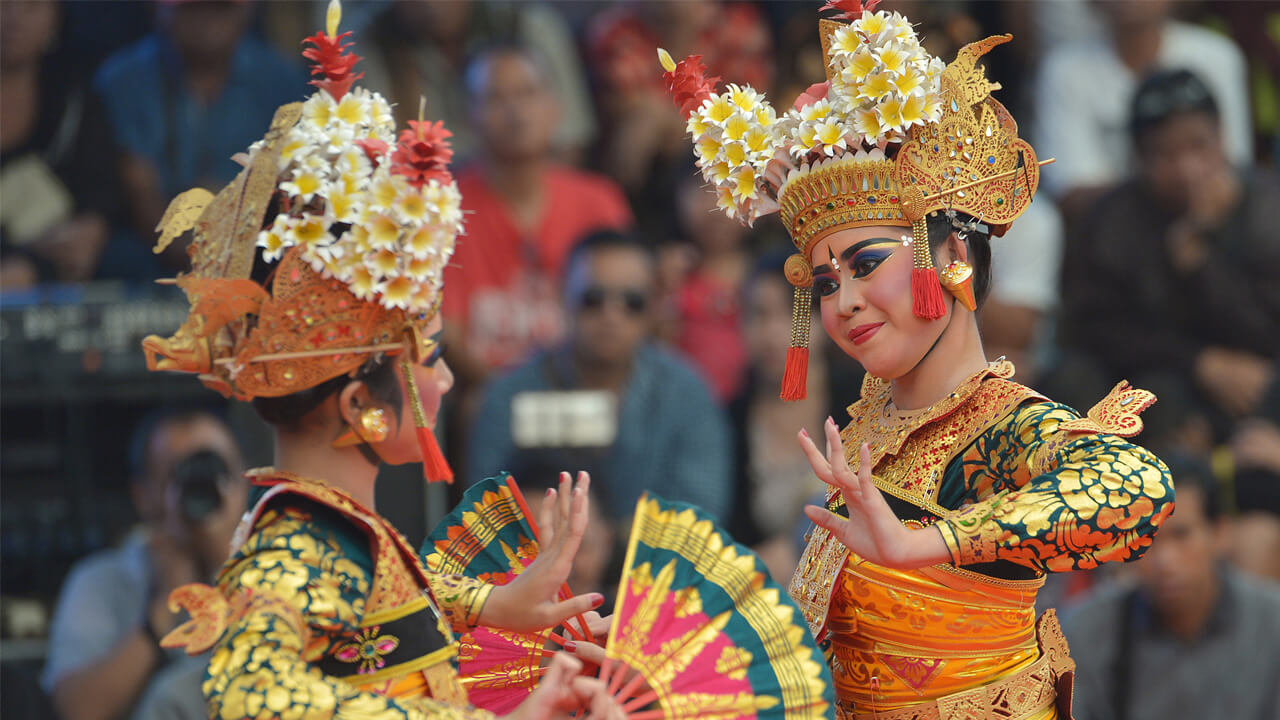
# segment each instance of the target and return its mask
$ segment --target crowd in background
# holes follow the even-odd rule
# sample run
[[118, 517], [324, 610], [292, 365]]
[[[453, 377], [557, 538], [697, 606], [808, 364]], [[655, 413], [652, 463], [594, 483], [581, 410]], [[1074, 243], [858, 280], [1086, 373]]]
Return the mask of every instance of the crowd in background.
[[[562, 468], [592, 470], [601, 548], [616, 543], [641, 491], [699, 504], [763, 557], [785, 583], [802, 547], [801, 506], [823, 490], [792, 440], [798, 427], [814, 428], [858, 399], [861, 369], [815, 334], [806, 400], [787, 404], [777, 398], [791, 326], [791, 291], [780, 269], [792, 246], [780, 224], [767, 217], [748, 230], [723, 216], [696, 174], [683, 120], [663, 88], [655, 47], [704, 57], [711, 74], [764, 91], [779, 108], [824, 76], [814, 2], [487, 2], [346, 2], [343, 29], [354, 29], [362, 85], [387, 96], [401, 123], [422, 113], [450, 128], [467, 226], [445, 280], [446, 357], [458, 379], [442, 421], [448, 457], [467, 482], [507, 470], [534, 487]], [[1196, 698], [1217, 697], [1196, 671], [1265, 634], [1280, 648], [1276, 616], [1276, 590], [1243, 577], [1280, 579], [1280, 233], [1269, 211], [1280, 206], [1280, 9], [1269, 3], [1057, 0], [1050, 2], [884, 1], [915, 23], [927, 50], [948, 61], [962, 44], [1005, 31], [1016, 36], [984, 59], [998, 92], [1047, 166], [1037, 201], [994, 246], [993, 291], [979, 318], [988, 356], [1014, 359], [1018, 380], [1084, 412], [1123, 377], [1158, 394], [1139, 442], [1172, 459], [1180, 509], [1156, 543], [1180, 550], [1151, 556], [1107, 582], [1093, 575], [1054, 578], [1054, 605], [1080, 608], [1072, 638], [1104, 634], [1115, 642], [1080, 655], [1078, 718], [1173, 717], [1160, 708], [1138, 711], [1126, 687], [1150, 680], [1139, 668], [1177, 658], [1188, 679], [1168, 707], [1202, 718]], [[34, 286], [102, 281], [144, 284], [184, 269], [183, 243], [153, 255], [154, 229], [171, 197], [196, 185], [217, 192], [240, 168], [230, 159], [263, 135], [276, 108], [310, 93], [297, 41], [323, 25], [324, 4], [296, 2], [6, 2], [0, 14], [0, 299], [18, 304]], [[123, 668], [102, 653], [146, 651], [132, 615], [149, 612], [148, 597], [129, 597], [86, 638], [65, 627], [75, 610], [57, 611], [42, 685], [64, 717], [121, 717], [145, 695], [149, 664], [105, 702], [90, 667]], [[92, 581], [117, 586], [101, 560], [66, 583], [59, 608], [75, 608]], [[1280, 688], [1280, 659], [1267, 657], [1234, 682]], [[135, 535], [110, 558], [127, 577], [146, 543]], [[135, 478], [172, 475], [177, 458], [151, 461], [143, 454]], [[164, 525], [164, 512], [135, 496], [138, 516], [155, 529]], [[606, 551], [579, 582], [602, 586], [610, 565]], [[169, 560], [165, 586], [195, 574], [191, 564]], [[156, 717], [178, 717], [175, 702], [155, 701]]]

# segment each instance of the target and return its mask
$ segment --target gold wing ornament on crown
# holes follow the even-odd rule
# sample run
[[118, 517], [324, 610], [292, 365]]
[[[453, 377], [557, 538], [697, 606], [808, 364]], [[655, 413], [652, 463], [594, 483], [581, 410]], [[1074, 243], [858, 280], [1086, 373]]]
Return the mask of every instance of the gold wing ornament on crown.
[[1089, 410], [1086, 417], [1062, 423], [1058, 429], [1069, 432], [1107, 433], [1123, 437], [1131, 437], [1140, 433], [1144, 426], [1139, 414], [1156, 402], [1156, 394], [1143, 389], [1131, 387], [1127, 381], [1121, 381], [1112, 389], [1110, 393]]
[[[1004, 106], [989, 94], [1000, 86], [989, 81], [977, 60], [993, 47], [1011, 40], [1011, 35], [999, 35], [965, 45], [942, 75], [943, 116], [937, 123], [914, 126], [895, 159], [901, 186], [915, 186], [924, 194], [924, 212], [951, 209], [967, 213], [992, 227], [997, 236], [1028, 207], [1038, 185], [1039, 168], [1033, 147], [1018, 137], [1016, 122]], [[976, 186], [933, 199], [940, 194], [959, 186], [985, 180]]]
[[292, 129], [302, 117], [302, 103], [290, 103], [277, 109], [268, 132], [249, 163], [230, 184], [221, 190], [206, 210], [197, 226], [193, 243], [192, 274], [209, 277], [248, 278], [252, 270], [259, 233], [276, 187], [280, 155]]

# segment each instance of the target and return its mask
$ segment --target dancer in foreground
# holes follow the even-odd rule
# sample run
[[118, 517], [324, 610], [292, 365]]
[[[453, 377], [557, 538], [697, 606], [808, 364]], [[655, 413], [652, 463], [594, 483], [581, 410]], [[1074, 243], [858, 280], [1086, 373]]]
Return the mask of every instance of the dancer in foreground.
[[782, 117], [752, 88], [730, 85], [718, 95], [695, 55], [678, 64], [660, 50], [669, 88], [687, 116], [703, 175], [714, 187], [724, 211], [746, 223], [776, 210], [799, 251], [784, 268], [795, 289], [794, 333], [783, 386], [783, 399], [803, 398], [812, 295], [817, 294], [823, 326], [834, 342], [868, 372], [843, 431], [829, 418], [817, 442], [801, 430], [799, 441], [815, 472], [830, 486], [825, 507], [805, 509], [816, 525], [789, 589], [825, 651], [835, 679], [841, 719], [997, 718], [1017, 720], [1069, 717], [1072, 661], [1052, 610], [1036, 621], [1034, 600], [1046, 574], [1139, 558], [1174, 505], [1169, 472], [1155, 456], [1121, 438], [1142, 430], [1138, 415], [1155, 397], [1122, 383], [1084, 417], [1010, 380], [1015, 370], [1007, 360], [987, 362], [974, 314], [990, 286], [990, 235], [999, 236], [1027, 208], [1038, 185], [1040, 164], [977, 62], [1010, 36], [995, 36], [964, 47], [949, 66], [925, 52], [908, 20], [854, 0], [834, 0], [840, 19], [819, 21], [828, 82], [810, 87]]
[[[507, 587], [428, 572], [405, 539], [372, 508], [378, 466], [422, 461], [430, 480], [452, 479], [431, 431], [441, 398], [453, 381], [438, 344], [441, 273], [462, 227], [458, 191], [448, 170], [449, 134], [439, 123], [413, 122], [398, 137], [385, 99], [352, 86], [356, 60], [337, 32], [340, 8], [330, 5], [327, 31], [308, 38], [318, 92], [304, 102], [280, 107], [266, 136], [249, 150], [244, 171], [216, 197], [195, 189], [175, 198], [163, 220], [160, 247], [191, 228], [192, 272], [177, 279], [193, 305], [188, 319], [172, 337], [144, 340], [149, 369], [196, 372], [207, 386], [253, 404], [275, 431], [275, 467], [250, 472], [256, 491], [216, 587], [185, 586], [174, 593], [193, 617], [164, 641], [196, 652], [215, 647], [204, 685], [211, 716], [225, 718], [373, 718], [492, 717], [469, 706], [452, 662], [458, 651], [453, 635], [480, 624], [521, 631], [547, 628], [600, 604], [599, 594], [557, 601], [587, 521], [587, 479], [562, 478], [537, 561]], [[510, 716], [538, 720], [584, 710], [593, 718], [622, 717], [600, 682], [577, 676], [581, 662], [563, 653], [552, 659], [539, 687]]]

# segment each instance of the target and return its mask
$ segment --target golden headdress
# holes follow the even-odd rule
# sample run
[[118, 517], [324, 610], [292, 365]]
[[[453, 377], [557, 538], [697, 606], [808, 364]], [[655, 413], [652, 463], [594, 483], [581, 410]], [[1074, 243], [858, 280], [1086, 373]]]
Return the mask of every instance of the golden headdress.
[[[431, 479], [451, 479], [420, 406], [409, 363], [423, 360], [434, 344], [423, 331], [440, 306], [444, 270], [462, 228], [461, 195], [447, 167], [452, 155], [443, 124], [414, 121], [397, 138], [390, 106], [381, 95], [351, 86], [362, 74], [352, 72], [359, 57], [350, 52], [349, 32], [337, 34], [342, 11], [337, 0], [330, 0], [326, 30], [306, 39], [317, 92], [304, 101], [279, 107], [265, 137], [250, 147], [244, 170], [215, 197], [200, 188], [181, 193], [171, 203], [158, 227], [157, 253], [183, 232], [192, 231], [191, 271], [176, 278], [192, 305], [187, 319], [172, 337], [148, 336], [142, 343], [149, 369], [197, 373], [206, 386], [242, 400], [289, 395], [357, 370], [379, 355], [399, 356]], [[252, 276], [256, 262], [275, 266], [261, 283]]]
[[833, 0], [821, 9], [837, 9], [848, 23], [825, 19], [818, 21], [828, 81], [810, 87], [781, 118], [763, 95], [748, 87], [731, 84], [718, 94], [696, 54], [676, 64], [665, 51], [658, 49], [669, 90], [685, 115], [700, 169], [727, 214], [747, 224], [776, 210], [799, 252], [788, 259], [784, 271], [796, 290], [792, 339], [781, 397], [790, 400], [803, 398], [807, 365], [812, 275], [808, 251], [820, 240], [835, 231], [859, 226], [896, 225], [913, 228], [913, 312], [921, 318], [936, 319], [945, 315], [942, 291], [930, 254], [925, 217], [938, 211], [967, 213], [999, 235], [1027, 208], [1038, 185], [1039, 167], [1032, 146], [1018, 137], [1014, 118], [990, 93], [1000, 85], [988, 81], [978, 59], [990, 49], [1011, 39], [1010, 35], [994, 36], [965, 46], [948, 66], [922, 49], [913, 27], [901, 14], [874, 10], [880, 0]]

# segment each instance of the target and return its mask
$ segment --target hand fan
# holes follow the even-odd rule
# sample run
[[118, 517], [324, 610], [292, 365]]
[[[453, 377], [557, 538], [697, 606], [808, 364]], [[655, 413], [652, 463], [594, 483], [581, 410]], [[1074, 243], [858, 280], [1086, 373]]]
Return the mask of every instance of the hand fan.
[[830, 672], [800, 613], [786, 592], [769, 577], [763, 563], [749, 549], [737, 544], [696, 507], [664, 501], [646, 494], [638, 501], [601, 677], [631, 720], [728, 720], [742, 718], [789, 720], [829, 718], [835, 706]]
[[[464, 575], [497, 585], [506, 585], [532, 563], [538, 554], [538, 531], [524, 498], [510, 475], [505, 474], [476, 484], [465, 493], [462, 501], [435, 529], [425, 541], [421, 551], [425, 568], [434, 573]], [[527, 697], [543, 672], [541, 660], [553, 652], [545, 648], [548, 642], [562, 645], [569, 639], [551, 629], [535, 633], [522, 633], [484, 627], [478, 627], [460, 638], [459, 667], [462, 683], [474, 705], [501, 715], [507, 713]], [[579, 616], [576, 623], [566, 623], [563, 627], [573, 639], [593, 641], [583, 619]], [[562, 600], [572, 596], [566, 584], [558, 595]]]

